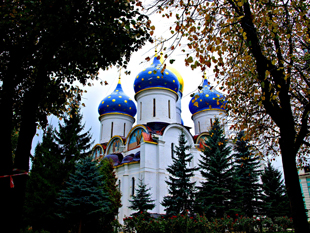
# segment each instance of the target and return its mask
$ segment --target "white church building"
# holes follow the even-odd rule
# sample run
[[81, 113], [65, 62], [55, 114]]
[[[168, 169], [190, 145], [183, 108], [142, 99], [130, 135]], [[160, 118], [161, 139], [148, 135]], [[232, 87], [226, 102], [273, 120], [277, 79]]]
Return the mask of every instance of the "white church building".
[[[223, 95], [210, 87], [205, 77], [202, 88], [196, 93], [189, 103], [189, 107], [194, 125], [195, 136], [190, 133], [190, 128], [183, 125], [181, 102], [183, 87], [184, 83], [182, 77], [174, 68], [168, 67], [163, 70], [162, 60], [156, 54], [150, 67], [146, 68], [137, 75], [133, 84], [135, 95], [133, 99], [123, 92], [120, 79], [114, 91], [109, 95], [103, 98], [98, 107], [100, 126], [100, 142], [93, 147], [93, 158], [105, 157], [113, 160], [120, 190], [122, 195], [121, 199], [122, 205], [119, 211], [119, 222], [122, 223], [124, 217], [129, 216], [133, 212], [128, 207], [137, 187], [138, 179], [143, 179], [144, 183], [151, 189], [151, 198], [155, 200], [155, 207], [150, 213], [165, 214], [164, 207], [160, 204], [168, 193], [166, 182], [169, 175], [166, 169], [172, 162], [175, 147], [178, 143], [179, 135], [184, 132], [188, 144], [191, 148], [189, 152], [194, 156], [190, 166], [197, 166], [204, 146], [204, 140], [215, 118], [219, 118], [224, 124], [224, 130], [228, 134], [229, 126], [226, 122], [225, 101], [221, 100]], [[202, 178], [198, 170], [193, 179], [198, 181]]]

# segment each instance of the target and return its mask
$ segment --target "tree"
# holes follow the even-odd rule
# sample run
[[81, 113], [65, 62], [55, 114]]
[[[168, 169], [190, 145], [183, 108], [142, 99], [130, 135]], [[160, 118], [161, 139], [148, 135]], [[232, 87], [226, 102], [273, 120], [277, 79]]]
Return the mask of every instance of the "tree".
[[[264, 169], [262, 176], [261, 174], [262, 187], [264, 195], [262, 196], [263, 202], [263, 214], [271, 218], [283, 216], [291, 217], [289, 202], [285, 186], [283, 183], [282, 176], [281, 172], [273, 167], [270, 161], [268, 161], [267, 165]], [[304, 209], [305, 213], [307, 211]]]
[[[0, 175], [11, 175], [14, 167], [28, 172], [31, 144], [38, 123], [45, 128], [47, 121], [46, 116], [52, 114], [59, 116], [64, 112], [71, 99], [80, 100], [82, 91], [79, 87], [72, 85], [75, 80], [84, 85], [89, 84], [92, 79], [98, 78], [98, 68], [106, 69], [111, 65], [117, 64], [126, 66], [132, 52], [138, 50], [150, 38], [148, 17], [139, 13], [133, 2], [124, 0], [116, 1], [112, 0], [64, 1], [59, 0], [51, 1], [17, 1], [5, 0], [1, 5], [0, 15], [1, 19], [0, 62], [1, 69], [0, 76], [1, 85], [0, 92], [0, 107], [2, 112], [0, 119], [3, 125], [1, 145], [2, 151], [0, 158]], [[18, 226], [25, 193], [26, 176], [19, 176], [14, 179], [16, 189], [10, 189], [9, 178], [0, 178], [0, 185], [3, 191], [0, 199], [11, 203], [11, 206], [2, 211], [1, 219], [8, 223], [11, 222], [9, 216], [15, 216], [14, 221], [10, 226], [12, 232], [18, 232]], [[12, 153], [11, 134], [14, 128], [18, 129], [19, 134], [14, 163], [12, 159]], [[1, 206], [9, 206], [2, 202]]]
[[118, 187], [117, 186], [117, 180], [114, 169], [112, 161], [107, 159], [103, 159], [100, 161], [99, 168], [100, 174], [102, 175], [103, 187], [103, 191], [109, 195], [109, 200], [111, 204], [111, 205], [108, 212], [104, 214], [104, 215], [101, 220], [102, 229], [106, 232], [113, 232], [112, 223], [118, 214], [119, 209], [122, 205], [121, 204], [121, 194]]
[[260, 167], [260, 158], [254, 154], [249, 144], [248, 140], [245, 139], [245, 135], [244, 131], [240, 131], [236, 139], [236, 142], [234, 146], [235, 152], [233, 156], [235, 160], [234, 162], [235, 172], [235, 180], [240, 188], [240, 192], [236, 198], [241, 201], [232, 200], [232, 202], [238, 203], [241, 210], [240, 214], [251, 218], [255, 215], [260, 214], [261, 202], [261, 186], [259, 182], [261, 172]]
[[63, 167], [62, 171], [64, 179], [66, 180], [68, 176], [73, 170], [75, 166], [75, 163], [81, 159], [86, 157], [90, 149], [92, 144], [90, 130], [83, 132], [85, 124], [82, 124], [82, 116], [80, 113], [80, 108], [75, 105], [72, 102], [70, 111], [64, 119], [63, 125], [59, 122], [59, 128], [56, 132], [56, 140], [61, 150], [61, 154], [63, 163]]
[[229, 208], [230, 190], [231, 184], [234, 183], [232, 179], [233, 177], [232, 156], [230, 155], [231, 151], [231, 147], [229, 146], [228, 141], [223, 132], [223, 130], [218, 119], [216, 119], [210, 130], [205, 142], [206, 145], [199, 161], [200, 172], [205, 181], [201, 182], [201, 187], [198, 187], [198, 196], [196, 202], [196, 206], [198, 206], [198, 212], [207, 214], [205, 216], [220, 218], [224, 217], [224, 214], [230, 212]]
[[74, 173], [70, 175], [68, 182], [66, 184], [66, 188], [60, 191], [57, 201], [57, 205], [60, 206], [58, 216], [66, 220], [71, 224], [71, 228], [80, 233], [83, 229], [87, 229], [87, 232], [99, 232], [99, 225], [100, 217], [109, 211], [111, 203], [110, 203], [108, 194], [104, 192], [103, 188], [102, 177], [100, 174], [96, 161], [92, 161], [92, 157], [87, 157], [76, 164]]
[[190, 153], [186, 152], [191, 148], [187, 143], [184, 132], [182, 132], [179, 137], [178, 145], [174, 151], [175, 155], [172, 159], [173, 163], [167, 168], [169, 174], [169, 180], [166, 181], [168, 188], [169, 195], [164, 197], [162, 204], [165, 208], [167, 215], [176, 215], [182, 213], [186, 213], [187, 209], [192, 215], [193, 211], [195, 192], [195, 182], [191, 182], [190, 180], [194, 175], [194, 171], [199, 169], [194, 167], [190, 168], [189, 169], [189, 165], [193, 157]]
[[28, 182], [27, 183], [24, 213], [25, 222], [26, 226], [32, 226], [35, 231], [40, 230], [47, 230], [53, 232], [55, 231], [55, 227], [60, 224], [55, 214], [57, 207], [55, 204], [57, 194], [63, 185], [63, 179], [60, 174], [62, 174], [62, 166], [60, 150], [58, 146], [55, 142], [54, 130], [49, 126], [44, 134], [42, 142], [36, 146], [35, 153], [32, 163], [32, 167]]
[[133, 210], [137, 210], [137, 212], [132, 214], [133, 215], [138, 215], [142, 213], [146, 214], [148, 210], [151, 210], [155, 208], [154, 200], [150, 199], [151, 195], [150, 192], [149, 194], [150, 188], [147, 188], [147, 185], [143, 183], [143, 179], [139, 179], [138, 187], [136, 190], [136, 195], [132, 196], [132, 200], [130, 200], [128, 201], [132, 204], [128, 207]]
[[[194, 69], [200, 66], [202, 70], [213, 68], [217, 81], [222, 83], [221, 89], [226, 90], [227, 94], [229, 114], [235, 118], [237, 129], [247, 129], [248, 136], [257, 141], [258, 150], [264, 155], [271, 151], [276, 154], [281, 153], [286, 184], [291, 205], [291, 210], [296, 232], [310, 232], [304, 208], [301, 190], [299, 183], [296, 160], [300, 165], [304, 162], [309, 151], [309, 138], [310, 134], [309, 125], [310, 104], [309, 81], [309, 57], [310, 21], [309, 2], [296, 0], [288, 1], [283, 0], [267, 1], [263, 0], [255, 1], [243, 0], [185, 1], [177, 1], [168, 0], [157, 2], [157, 10], [166, 17], [172, 17], [172, 12], [165, 13], [163, 8], [180, 9], [175, 13], [176, 19], [176, 26], [171, 32], [178, 38], [185, 37], [189, 49], [185, 63]], [[179, 45], [180, 40], [176, 39], [172, 49]], [[194, 51], [194, 56], [189, 55], [190, 51]]]

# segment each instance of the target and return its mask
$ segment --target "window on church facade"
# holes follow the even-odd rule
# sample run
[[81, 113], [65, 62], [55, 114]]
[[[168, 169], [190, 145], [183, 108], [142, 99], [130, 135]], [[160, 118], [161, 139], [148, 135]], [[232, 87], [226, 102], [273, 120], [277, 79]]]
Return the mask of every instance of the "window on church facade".
[[213, 124], [212, 119], [210, 119], [210, 125], [212, 128]]
[[125, 133], [126, 126], [126, 123], [124, 123], [124, 129], [123, 134], [124, 138], [125, 136], [126, 131]]
[[113, 136], [113, 122], [111, 122], [111, 139]]
[[168, 100], [168, 114], [169, 120], [171, 118], [170, 107], [170, 100]]
[[135, 192], [135, 179], [136, 178], [132, 177], [132, 188], [131, 192], [132, 190], [131, 195], [134, 196]]
[[140, 121], [142, 118], [142, 102], [140, 102]]
[[156, 115], [156, 100], [154, 97], [153, 102], [153, 117], [157, 116]]
[[101, 140], [102, 140], [103, 134], [103, 125], [101, 125], [100, 139]]
[[171, 158], [174, 158], [174, 143], [171, 143]]
[[119, 192], [121, 192], [121, 180], [119, 180], [118, 185]]
[[198, 132], [201, 133], [200, 122], [198, 120]]

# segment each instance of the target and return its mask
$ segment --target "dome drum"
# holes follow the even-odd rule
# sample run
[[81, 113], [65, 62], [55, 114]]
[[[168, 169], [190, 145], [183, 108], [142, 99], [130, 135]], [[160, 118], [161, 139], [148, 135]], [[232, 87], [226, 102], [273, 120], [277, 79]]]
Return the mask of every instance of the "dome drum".
[[150, 89], [150, 90], [139, 93], [136, 95], [138, 108], [139, 110], [137, 116], [137, 124], [145, 124], [148, 122], [153, 122], [157, 121], [159, 122], [176, 123], [176, 105], [177, 95], [172, 92], [166, 90], [160, 89]]

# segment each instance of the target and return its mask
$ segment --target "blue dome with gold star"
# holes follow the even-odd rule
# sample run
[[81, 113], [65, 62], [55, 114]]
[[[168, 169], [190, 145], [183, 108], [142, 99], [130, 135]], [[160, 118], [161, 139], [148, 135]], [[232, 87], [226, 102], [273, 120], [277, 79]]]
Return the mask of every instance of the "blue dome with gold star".
[[136, 76], [134, 83], [134, 90], [136, 94], [137, 94], [142, 91], [150, 89], [164, 89], [169, 90], [175, 93], [176, 94], [178, 93], [180, 84], [179, 83], [178, 78], [173, 72], [168, 69], [164, 69], [162, 73], [163, 65], [160, 61], [159, 57], [155, 55], [153, 62], [151, 66], [145, 69]]
[[225, 97], [219, 92], [213, 89], [210, 88], [212, 87], [208, 84], [208, 80], [205, 78], [204, 80], [202, 89], [197, 93], [196, 92], [194, 96], [191, 100], [189, 104], [189, 109], [190, 111], [193, 115], [197, 113], [202, 111], [213, 110], [218, 110], [225, 111], [226, 109], [226, 105], [227, 101], [225, 101]]
[[98, 110], [100, 116], [107, 114], [119, 114], [128, 115], [132, 117], [134, 117], [135, 116], [137, 111], [136, 106], [132, 99], [131, 99], [123, 92], [120, 80], [119, 81], [115, 90], [109, 95], [102, 100], [99, 105]]

